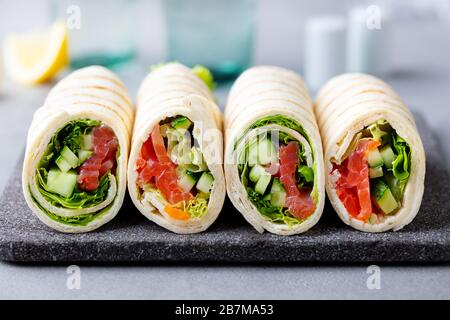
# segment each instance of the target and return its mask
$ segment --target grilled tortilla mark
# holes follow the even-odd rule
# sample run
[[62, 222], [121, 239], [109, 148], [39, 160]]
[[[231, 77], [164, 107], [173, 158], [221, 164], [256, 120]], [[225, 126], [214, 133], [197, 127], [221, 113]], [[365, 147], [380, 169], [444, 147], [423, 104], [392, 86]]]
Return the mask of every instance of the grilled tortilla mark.
[[[69, 96], [71, 97], [81, 97], [92, 98], [109, 102], [113, 104], [118, 108], [126, 113], [127, 117], [129, 118], [132, 123], [133, 120], [133, 116], [131, 110], [128, 108], [123, 108], [122, 105], [113, 99], [111, 99], [108, 97], [104, 97], [93, 94], [83, 93], [74, 93]], [[58, 101], [58, 96], [56, 96], [56, 97], [48, 101], [50, 102], [54, 101]]]
[[[126, 123], [121, 114], [117, 112], [118, 111], [114, 108], [112, 108], [102, 104], [94, 102], [89, 102], [89, 104], [94, 105], [107, 109], [107, 110], [112, 112], [119, 117], [121, 121], [125, 124], [126, 124]], [[73, 103], [68, 104], [71, 105], [75, 105], [84, 104], [86, 103], [79, 103], [75, 102]], [[127, 126], [129, 125], [125, 125]]]
[[[266, 83], [270, 83], [277, 84], [288, 87], [296, 91], [296, 90], [301, 92], [302, 96], [307, 97], [309, 97], [308, 96], [307, 92], [303, 90], [304, 89], [300, 87], [304, 85], [296, 81], [295, 82], [295, 83], [288, 82], [289, 80], [284, 81], [284, 78], [283, 80], [270, 78], [269, 77], [264, 79], [252, 81], [245, 86], [238, 89], [240, 90], [235, 94], [233, 94], [232, 99], [229, 103], [233, 104], [233, 101], [237, 100], [242, 93], [244, 92], [248, 92], [250, 86], [251, 87], [259, 84]], [[311, 98], [308, 99], [311, 100]]]
[[[105, 91], [112, 92], [121, 98], [123, 101], [124, 102], [132, 108], [132, 102], [125, 96], [119, 92], [116, 91], [108, 87], [97, 85], [93, 85], [95, 86], [77, 86], [76, 89], [95, 89]], [[73, 89], [75, 88], [68, 87], [64, 87], [59, 90], [59, 92], [63, 92], [68, 91]]]

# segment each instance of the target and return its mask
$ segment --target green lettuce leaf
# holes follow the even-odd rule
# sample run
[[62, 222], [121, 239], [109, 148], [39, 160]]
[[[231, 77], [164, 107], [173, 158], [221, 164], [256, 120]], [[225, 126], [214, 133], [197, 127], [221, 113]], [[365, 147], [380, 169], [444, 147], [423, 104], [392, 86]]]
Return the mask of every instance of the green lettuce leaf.
[[102, 216], [107, 213], [112, 206], [111, 204], [97, 213], [79, 215], [71, 217], [64, 217], [56, 215], [42, 207], [34, 197], [32, 196], [35, 204], [44, 212], [45, 212], [47, 216], [53, 220], [63, 224], [74, 226], [86, 226], [94, 220]]
[[409, 177], [410, 163], [411, 154], [409, 145], [407, 144], [405, 140], [396, 134], [393, 134], [392, 139], [392, 143], [396, 151], [396, 158], [393, 163], [393, 167], [392, 170], [395, 177], [400, 180], [404, 180]]
[[82, 135], [89, 134], [93, 128], [101, 125], [101, 122], [97, 120], [83, 119], [79, 120], [73, 120], [67, 124], [54, 135], [49, 145], [49, 147], [53, 148], [53, 153], [57, 155], [64, 146], [68, 146], [72, 152], [76, 153], [80, 150], [81, 146], [81, 139]]
[[201, 65], [197, 65], [192, 68], [193, 73], [197, 75], [207, 86], [210, 90], [210, 91], [214, 91], [216, 84], [214, 81], [214, 77], [209, 69]]
[[296, 121], [290, 118], [283, 115], [270, 115], [272, 116], [267, 116], [257, 121], [251, 126], [250, 126], [249, 130], [252, 129], [264, 126], [271, 124], [276, 124], [293, 130], [298, 132], [299, 133], [303, 136], [310, 142], [308, 137], [302, 126]]
[[300, 165], [298, 168], [298, 181], [299, 179], [302, 183], [302, 186], [306, 184], [309, 184], [313, 182], [314, 180], [314, 171], [312, 168], [305, 165]]
[[[202, 65], [196, 65], [191, 69], [194, 74], [195, 74], [206, 84], [210, 91], [214, 91], [217, 85], [214, 80], [214, 78], [210, 70], [204, 66]], [[164, 66], [170, 63], [178, 62], [177, 61], [173, 61], [171, 62], [164, 62], [152, 65], [151, 66], [150, 68], [151, 72], [155, 71]]]
[[70, 209], [77, 209], [88, 208], [102, 203], [106, 198], [108, 193], [110, 182], [108, 173], [105, 173], [101, 178], [99, 182], [99, 186], [96, 190], [89, 192], [81, 190], [76, 190], [68, 199], [58, 194], [50, 192], [46, 183], [48, 171], [44, 168], [41, 168], [37, 171], [38, 189], [47, 202], [54, 206]]

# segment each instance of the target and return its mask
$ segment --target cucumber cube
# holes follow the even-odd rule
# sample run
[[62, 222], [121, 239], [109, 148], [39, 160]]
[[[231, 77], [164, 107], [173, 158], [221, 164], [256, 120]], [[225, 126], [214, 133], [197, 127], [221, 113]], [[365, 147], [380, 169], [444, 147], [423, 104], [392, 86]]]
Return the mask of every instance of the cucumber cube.
[[371, 168], [383, 166], [383, 159], [378, 149], [373, 149], [375, 150], [370, 151], [368, 155], [368, 161], [369, 165]]
[[92, 154], [94, 152], [86, 150], [85, 150], [81, 150], [78, 152], [79, 164], [81, 164], [87, 160]]
[[249, 148], [248, 155], [248, 162], [250, 166], [258, 165], [267, 165], [271, 163], [277, 163], [278, 159], [277, 151], [271, 140], [266, 138], [263, 138], [256, 143], [252, 143]]
[[283, 207], [285, 203], [286, 197], [286, 192], [283, 186], [278, 178], [274, 178], [272, 183], [271, 192], [270, 190], [271, 200], [271, 205], [277, 207]]
[[266, 139], [261, 140], [258, 145], [258, 159], [260, 164], [263, 165], [267, 165], [272, 163], [276, 163], [278, 160], [277, 152], [276, 149], [271, 140], [266, 138]]
[[193, 188], [197, 181], [197, 178], [195, 174], [187, 170], [185, 170], [181, 175], [178, 182], [181, 188], [186, 192], [190, 192], [192, 188]]
[[274, 178], [273, 181], [270, 193], [281, 192], [279, 191], [285, 192], [285, 190], [282, 184], [278, 178]]
[[398, 208], [398, 204], [394, 197], [393, 196], [389, 188], [385, 191], [384, 195], [377, 201], [377, 202], [380, 208], [385, 214], [389, 214], [391, 213]]
[[203, 172], [203, 173], [198, 181], [196, 185], [197, 190], [198, 190], [205, 193], [210, 193], [214, 180], [214, 179], [211, 173], [209, 172]]
[[255, 186], [255, 191], [260, 194], [263, 195], [265, 192], [267, 188], [270, 183], [271, 179], [271, 175], [267, 173], [261, 175]]
[[389, 187], [389, 188], [394, 196], [397, 200], [401, 200], [402, 196], [402, 189], [401, 184], [399, 179], [395, 178], [392, 172], [387, 172], [384, 176], [385, 181]]
[[259, 165], [255, 165], [250, 171], [249, 176], [250, 180], [255, 183], [258, 181], [261, 176], [261, 175], [266, 173], [266, 171], [263, 167]]
[[387, 145], [381, 149], [380, 152], [381, 155], [384, 162], [384, 163], [388, 169], [391, 169], [393, 166], [393, 164], [392, 164], [396, 157], [395, 154], [392, 149], [389, 145]]
[[256, 143], [254, 143], [250, 145], [248, 153], [248, 164], [251, 166], [257, 165], [259, 163], [258, 158], [258, 144]]
[[55, 161], [56, 164], [62, 172], [68, 172], [71, 168], [71, 166], [60, 154]]
[[90, 135], [83, 135], [81, 143], [81, 149], [86, 150], [92, 150], [93, 148], [92, 139], [92, 135], [88, 134]]
[[372, 185], [371, 183], [371, 188], [373, 187], [372, 193], [374, 196], [377, 203], [379, 207], [385, 214], [389, 214], [398, 208], [399, 204], [397, 202], [388, 186], [385, 182], [380, 179], [376, 179]]
[[77, 156], [66, 146], [64, 146], [60, 154], [67, 162], [72, 168], [76, 168], [79, 164], [79, 160]]
[[52, 168], [48, 173], [47, 181], [47, 185], [50, 191], [58, 194], [62, 196], [67, 198], [71, 196], [75, 188], [77, 181], [77, 175], [75, 171], [63, 172], [56, 168]]
[[284, 207], [286, 199], [286, 192], [280, 191], [281, 192], [276, 192], [271, 194], [271, 199], [270, 201], [272, 206], [277, 207]]
[[370, 168], [369, 169], [369, 176], [371, 179], [381, 177], [383, 176], [383, 170], [381, 166], [380, 167]]

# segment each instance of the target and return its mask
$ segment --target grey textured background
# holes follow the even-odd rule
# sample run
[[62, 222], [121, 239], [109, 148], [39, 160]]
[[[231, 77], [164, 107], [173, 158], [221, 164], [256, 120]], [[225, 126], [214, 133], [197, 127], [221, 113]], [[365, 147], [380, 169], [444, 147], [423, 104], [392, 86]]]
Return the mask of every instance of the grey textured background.
[[[450, 264], [424, 265], [381, 265], [381, 290], [368, 290], [366, 286], [367, 275], [367, 265], [316, 265], [306, 264], [285, 266], [281, 265], [254, 264], [250, 265], [166, 265], [162, 264], [140, 265], [81, 265], [82, 283], [81, 290], [68, 290], [66, 286], [66, 265], [35, 265], [0, 263], [0, 298], [53, 298], [57, 299], [72, 298], [90, 299], [95, 298], [218, 298], [229, 299], [272, 298], [354, 298], [378, 299], [383, 298], [450, 298]], [[392, 65], [391, 73], [384, 77], [398, 92], [412, 109], [423, 113], [430, 124], [439, 134], [442, 148], [446, 155], [442, 160], [442, 167], [450, 168], [450, 128], [448, 124], [450, 119], [450, 51], [449, 30], [438, 23], [437, 19], [423, 19], [419, 18], [406, 20], [397, 26], [395, 39], [390, 55], [386, 57]], [[312, 2], [288, 0], [277, 1], [261, 0], [258, 15], [258, 28], [254, 58], [255, 64], [270, 63], [285, 66], [301, 72], [302, 40], [303, 18], [310, 14], [338, 12], [343, 14], [345, 7], [341, 1], [330, 1], [320, 0]], [[27, 130], [34, 110], [40, 106], [51, 85], [25, 89], [6, 82], [0, 84], [0, 141], [2, 148], [0, 160], [0, 189], [3, 189], [23, 149]], [[142, 5], [146, 7], [138, 12], [143, 16], [139, 45], [142, 49], [142, 62], [119, 73], [134, 95], [140, 81], [145, 74], [149, 63], [159, 62], [164, 56], [164, 41], [159, 1], [149, 1]], [[47, 23], [45, 1], [0, 0], [0, 39], [8, 31], [25, 29], [35, 24]], [[219, 95], [223, 104], [227, 90], [227, 86], [219, 88]], [[412, 1], [399, 1], [408, 4]]]

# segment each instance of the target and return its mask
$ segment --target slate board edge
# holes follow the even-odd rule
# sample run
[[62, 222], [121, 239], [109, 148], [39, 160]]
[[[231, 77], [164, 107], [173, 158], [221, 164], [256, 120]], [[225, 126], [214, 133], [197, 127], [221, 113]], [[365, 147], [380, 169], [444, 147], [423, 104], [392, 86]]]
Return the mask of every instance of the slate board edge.
[[[107, 247], [101, 244], [88, 246], [84, 243], [78, 248], [74, 243], [73, 254], [65, 252], [59, 254], [49, 248], [27, 244], [13, 244], [6, 246], [1, 242], [0, 247], [0, 257], [2, 261], [15, 262], [89, 262], [122, 263], [145, 262], [160, 262], [171, 263], [175, 262], [198, 263], [212, 262], [233, 263], [253, 263], [257, 262], [274, 263], [361, 263], [409, 263], [413, 262], [430, 263], [441, 263], [450, 262], [450, 243], [446, 242], [437, 249], [434, 245], [424, 244], [419, 244], [413, 247], [399, 249], [397, 255], [380, 255], [379, 250], [369, 254], [363, 245], [356, 244], [346, 247], [344, 251], [340, 245], [331, 246], [327, 245], [325, 250], [319, 248], [315, 245], [300, 246], [303, 252], [293, 256], [283, 255], [283, 251], [274, 254], [279, 248], [272, 245], [265, 248], [267, 254], [255, 253], [249, 254], [250, 250], [237, 245], [223, 246], [222, 251], [229, 254], [218, 255], [212, 251], [218, 248], [175, 246], [158, 248], [153, 244], [140, 244], [128, 245], [125, 250], [123, 244], [109, 243]], [[363, 252], [358, 259], [355, 259], [355, 252]], [[329, 255], [330, 251], [340, 252], [334, 255]], [[202, 254], [198, 255], [200, 249]], [[111, 252], [116, 253], [111, 256]], [[142, 250], [143, 245], [146, 249]]]

